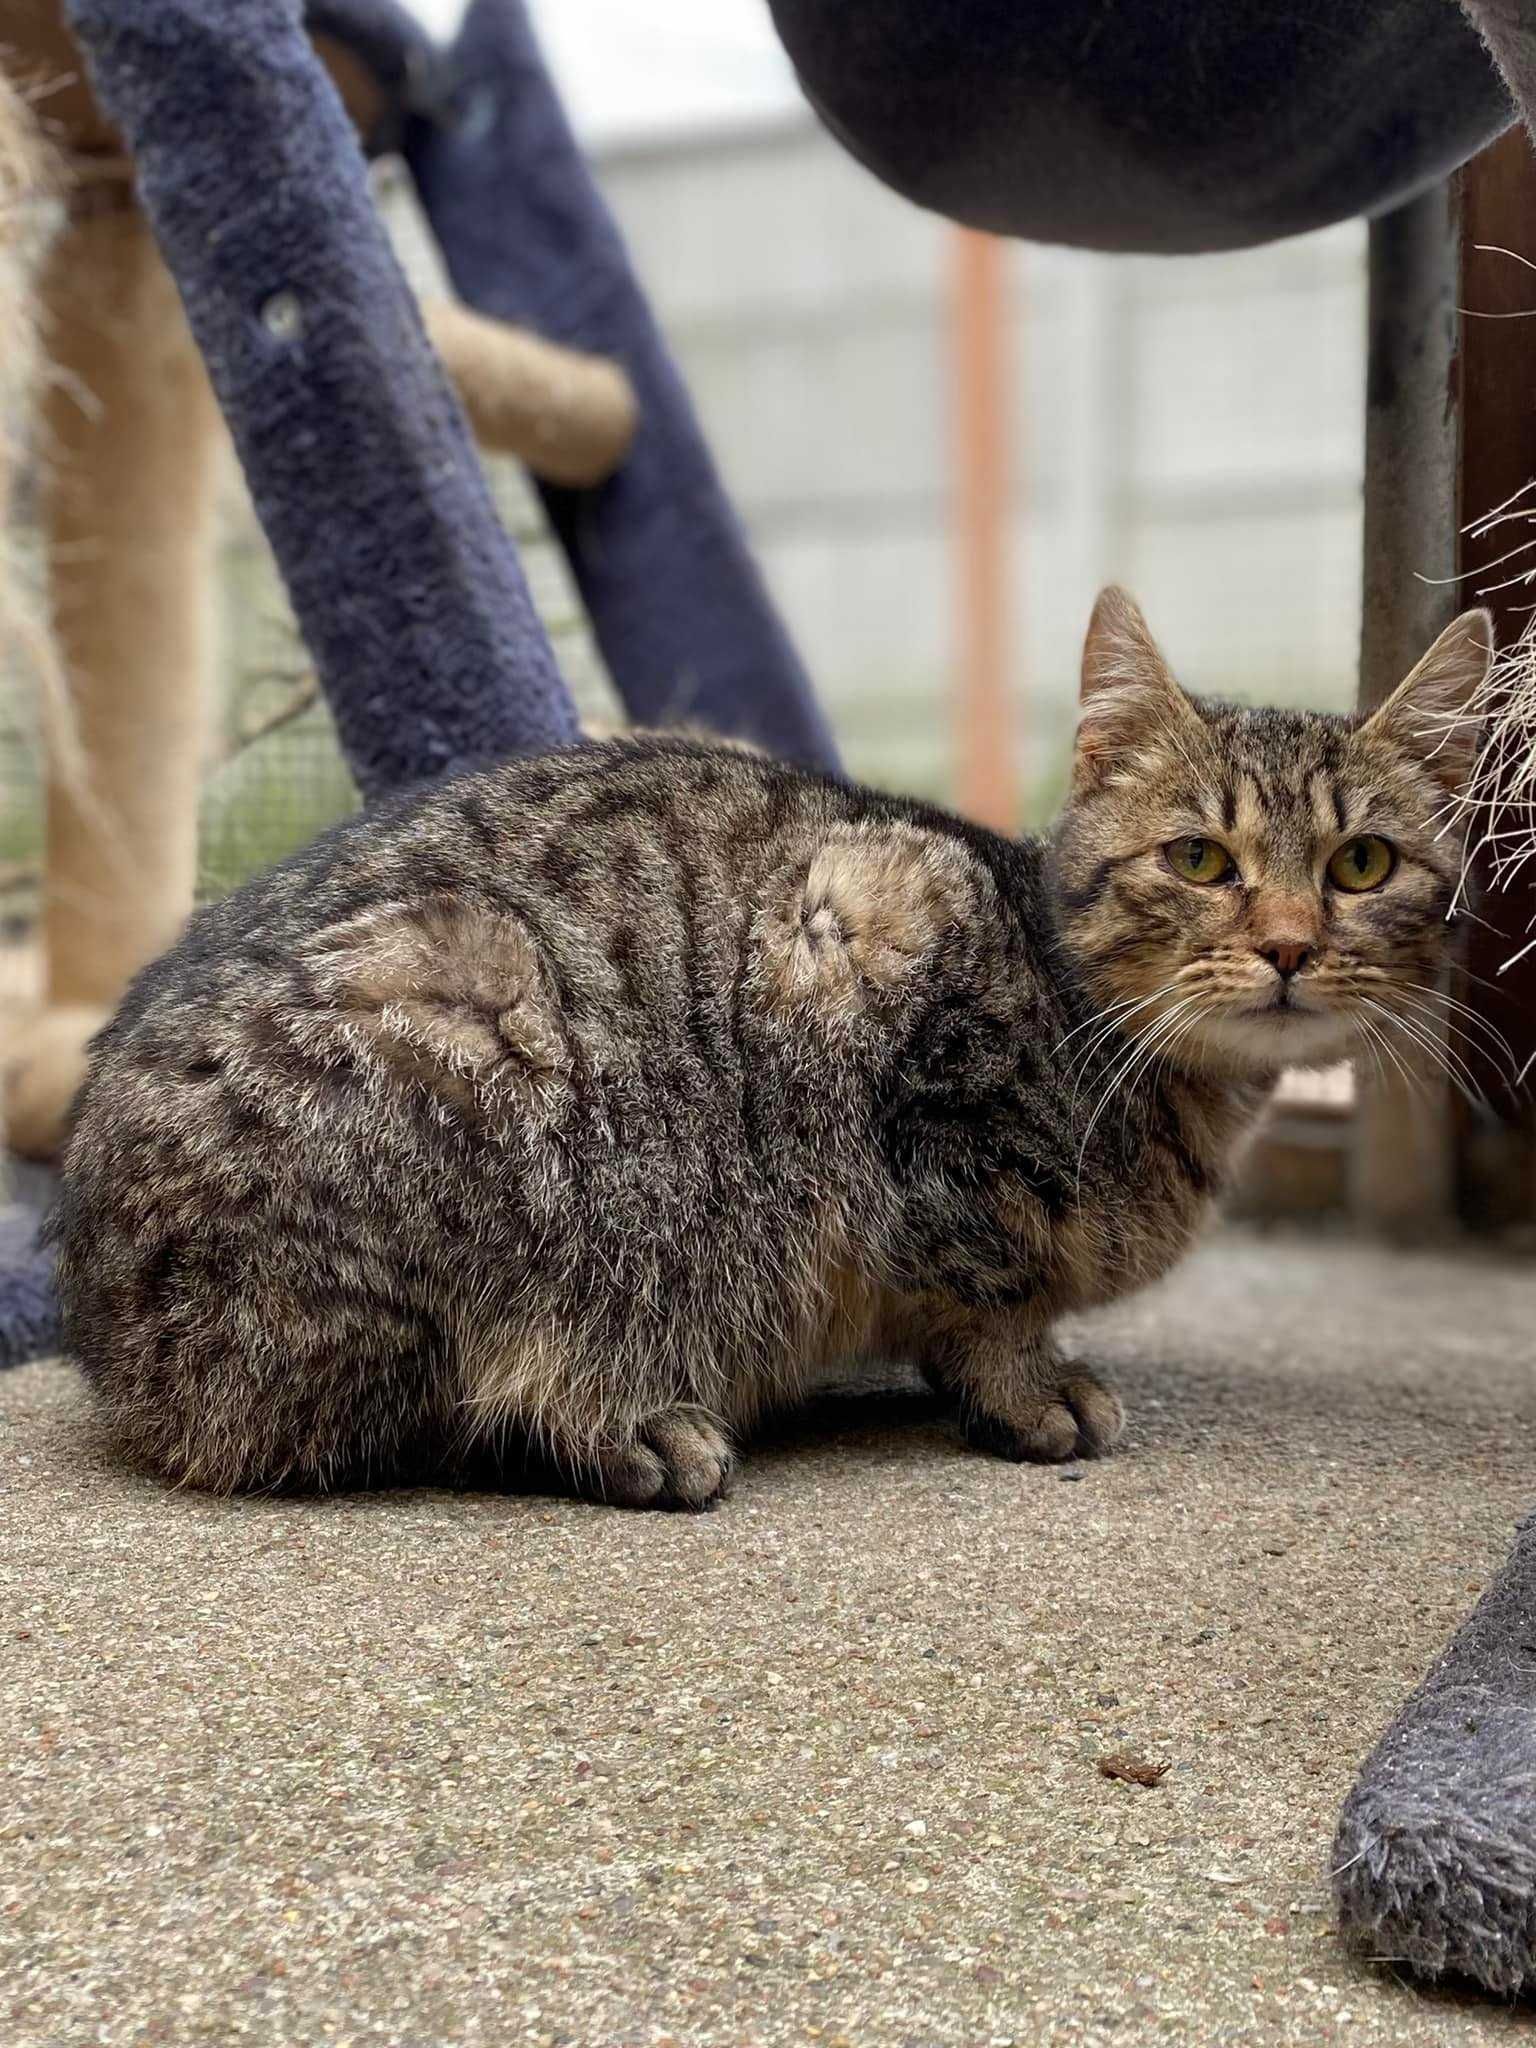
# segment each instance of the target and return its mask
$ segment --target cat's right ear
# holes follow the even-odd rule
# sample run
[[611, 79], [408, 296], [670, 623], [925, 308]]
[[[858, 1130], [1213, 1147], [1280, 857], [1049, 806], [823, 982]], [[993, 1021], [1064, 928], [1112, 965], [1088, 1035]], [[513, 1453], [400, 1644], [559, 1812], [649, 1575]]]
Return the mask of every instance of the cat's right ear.
[[1193, 708], [1169, 669], [1136, 602], [1118, 586], [1109, 586], [1099, 593], [1090, 620], [1083, 649], [1079, 714], [1073, 768], [1074, 788], [1081, 792], [1101, 785], [1139, 749], [1195, 715]]
[[1480, 608], [1465, 611], [1446, 627], [1407, 678], [1361, 728], [1364, 734], [1385, 738], [1419, 760], [1453, 798], [1461, 792], [1471, 774], [1476, 755], [1480, 724], [1480, 700], [1493, 658], [1493, 626], [1490, 612]]

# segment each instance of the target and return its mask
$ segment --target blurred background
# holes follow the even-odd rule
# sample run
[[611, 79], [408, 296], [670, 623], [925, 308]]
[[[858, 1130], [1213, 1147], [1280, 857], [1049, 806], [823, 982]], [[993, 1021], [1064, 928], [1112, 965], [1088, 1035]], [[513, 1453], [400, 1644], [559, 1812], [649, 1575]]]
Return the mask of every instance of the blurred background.
[[[1195, 688], [1345, 710], [1353, 705], [1359, 624], [1366, 235], [1363, 223], [1232, 257], [1135, 260], [994, 243], [985, 247], [886, 192], [827, 137], [804, 108], [762, 0], [673, 0], [661, 11], [618, 0], [541, 0], [540, 30], [677, 352], [765, 569], [860, 776], [996, 809], [1011, 800], [1030, 823], [1047, 816], [1059, 790], [1075, 697], [1077, 652], [1093, 593], [1110, 578], [1134, 588], [1186, 680]], [[449, 27], [459, 8], [422, 2], [429, 19]]]
[[[913, 210], [857, 168], [805, 111], [761, 0], [671, 0], [662, 12], [622, 0], [537, 0], [541, 33], [777, 597], [828, 706], [850, 766], [859, 777], [949, 800], [1004, 828], [1044, 821], [1060, 792], [1070, 737], [1079, 643], [1095, 589], [1116, 578], [1138, 593], [1180, 674], [1195, 689], [1344, 709], [1353, 703], [1359, 618], [1365, 285], [1362, 223], [1232, 257], [1141, 261], [992, 243]], [[305, 660], [232, 465], [221, 588], [221, 705], [204, 802], [203, 888], [215, 893], [309, 837], [353, 801]], [[40, 806], [25, 690], [12, 676], [0, 688], [0, 914], [14, 941], [34, 917]], [[613, 716], [604, 676], [530, 490], [507, 463], [492, 475], [580, 702], [594, 719]], [[385, 165], [378, 181], [408, 266], [424, 276], [434, 264]], [[431, 27], [451, 33], [458, 0], [416, 0]]]
[[[1024, 819], [1042, 819], [1056, 798], [1070, 735], [1080, 643], [1095, 589], [1113, 578], [1137, 592], [1175, 665], [1193, 688], [1343, 709], [1353, 705], [1359, 624], [1365, 235], [1363, 224], [1229, 258], [1112, 260], [1072, 251], [984, 243], [895, 199], [793, 107], [661, 136], [597, 139], [602, 175], [648, 280], [770, 580], [860, 776], [999, 810], [998, 782], [1013, 786]], [[1005, 698], [1000, 728], [987, 693]]]

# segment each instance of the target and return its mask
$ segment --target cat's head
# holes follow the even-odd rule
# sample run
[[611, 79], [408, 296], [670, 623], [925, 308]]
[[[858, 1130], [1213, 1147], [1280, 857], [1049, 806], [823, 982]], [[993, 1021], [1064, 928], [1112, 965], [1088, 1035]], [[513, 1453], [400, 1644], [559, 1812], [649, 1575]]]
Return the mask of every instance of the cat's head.
[[1468, 611], [1451, 624], [1382, 708], [1366, 719], [1290, 710], [1248, 709], [1189, 696], [1173, 678], [1132, 599], [1114, 588], [1099, 596], [1087, 636], [1071, 795], [1057, 829], [1054, 865], [1066, 943], [1099, 1003], [1117, 1011], [1124, 1029], [1187, 1063], [1232, 1074], [1331, 1062], [1378, 1041], [1433, 1035], [1438, 1003], [1432, 993], [1462, 860], [1461, 835], [1446, 822], [1472, 765], [1476, 727], [1467, 707], [1489, 667], [1492, 627], [1485, 611]]

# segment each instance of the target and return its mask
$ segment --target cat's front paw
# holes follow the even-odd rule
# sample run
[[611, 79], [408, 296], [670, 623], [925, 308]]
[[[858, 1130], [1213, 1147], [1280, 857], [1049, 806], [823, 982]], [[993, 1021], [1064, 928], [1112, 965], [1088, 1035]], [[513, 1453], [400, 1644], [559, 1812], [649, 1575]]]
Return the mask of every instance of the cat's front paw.
[[594, 1497], [608, 1504], [637, 1508], [700, 1510], [712, 1508], [728, 1496], [736, 1462], [724, 1432], [704, 1409], [680, 1404], [650, 1417], [631, 1442], [605, 1448], [597, 1457], [592, 1490]]
[[1090, 1374], [1080, 1373], [1015, 1404], [1006, 1418], [972, 1408], [963, 1423], [965, 1438], [972, 1447], [1012, 1461], [1060, 1462], [1077, 1457], [1104, 1455], [1118, 1440], [1124, 1427], [1124, 1412], [1117, 1393]]

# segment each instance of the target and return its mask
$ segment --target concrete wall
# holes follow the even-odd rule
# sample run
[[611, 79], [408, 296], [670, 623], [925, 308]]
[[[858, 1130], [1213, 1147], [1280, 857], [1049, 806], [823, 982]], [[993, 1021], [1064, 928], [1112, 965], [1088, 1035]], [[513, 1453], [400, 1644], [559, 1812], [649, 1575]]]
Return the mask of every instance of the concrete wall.
[[[1011, 254], [1014, 406], [1003, 422], [1014, 456], [1013, 528], [1020, 734], [1038, 805], [1048, 800], [1069, 730], [1078, 644], [1095, 588], [1114, 577], [1134, 588], [1192, 686], [1341, 708], [1352, 699], [1358, 617], [1364, 342], [1364, 227], [1354, 226], [1247, 254], [1189, 260], [1108, 259], [1037, 247]], [[952, 231], [890, 195], [809, 123], [799, 120], [769, 130], [608, 152], [598, 165], [764, 562], [860, 772], [893, 783], [941, 791], [948, 779], [955, 612], [951, 543], [948, 300]]]

